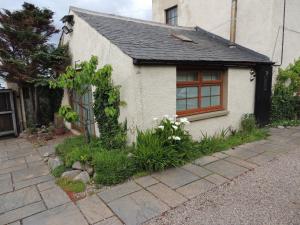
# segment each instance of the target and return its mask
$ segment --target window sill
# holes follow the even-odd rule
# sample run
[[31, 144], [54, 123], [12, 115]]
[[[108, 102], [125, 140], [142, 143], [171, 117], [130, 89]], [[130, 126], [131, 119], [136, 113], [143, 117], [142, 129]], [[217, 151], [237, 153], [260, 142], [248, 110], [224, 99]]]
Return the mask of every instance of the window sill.
[[229, 114], [229, 111], [225, 110], [221, 110], [223, 111], [218, 111], [206, 113], [199, 114], [188, 116], [185, 117], [191, 122], [203, 120], [217, 117], [226, 116]]

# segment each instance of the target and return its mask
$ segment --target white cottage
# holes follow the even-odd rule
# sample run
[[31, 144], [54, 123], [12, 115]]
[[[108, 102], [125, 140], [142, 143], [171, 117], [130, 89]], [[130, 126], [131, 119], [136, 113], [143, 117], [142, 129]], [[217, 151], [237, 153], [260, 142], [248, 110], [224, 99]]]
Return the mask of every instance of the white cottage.
[[[69, 15], [64, 17], [65, 27], [60, 43], [69, 44], [74, 65], [78, 62], [90, 59], [93, 54], [99, 57], [100, 65], [111, 64], [113, 68], [113, 79], [116, 84], [121, 85], [121, 99], [126, 101], [127, 105], [121, 108], [120, 121], [127, 119], [129, 141], [135, 141], [136, 129], [146, 129], [153, 126], [153, 118], [160, 118], [164, 115], [177, 115], [187, 118], [192, 122], [187, 128], [194, 138], [200, 138], [203, 132], [211, 135], [229, 127], [239, 128], [241, 118], [243, 114], [254, 113], [260, 123], [267, 123], [269, 117], [272, 73], [272, 62], [265, 56], [208, 32], [198, 27], [193, 28], [173, 26], [152, 22], [94, 12], [82, 9], [71, 7]], [[100, 135], [96, 126], [90, 126], [91, 132]], [[91, 95], [82, 97], [81, 101], [92, 101]], [[64, 104], [70, 104], [65, 94]], [[76, 125], [72, 126], [80, 129], [80, 125]]]

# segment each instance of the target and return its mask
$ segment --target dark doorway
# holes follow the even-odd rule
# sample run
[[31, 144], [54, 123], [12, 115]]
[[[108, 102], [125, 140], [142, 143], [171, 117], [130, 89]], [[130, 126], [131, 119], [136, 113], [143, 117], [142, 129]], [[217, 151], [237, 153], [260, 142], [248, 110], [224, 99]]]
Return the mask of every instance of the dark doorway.
[[256, 83], [255, 104], [255, 115], [258, 123], [262, 126], [269, 124], [270, 120], [271, 106], [272, 82], [272, 65], [258, 65], [256, 68]]

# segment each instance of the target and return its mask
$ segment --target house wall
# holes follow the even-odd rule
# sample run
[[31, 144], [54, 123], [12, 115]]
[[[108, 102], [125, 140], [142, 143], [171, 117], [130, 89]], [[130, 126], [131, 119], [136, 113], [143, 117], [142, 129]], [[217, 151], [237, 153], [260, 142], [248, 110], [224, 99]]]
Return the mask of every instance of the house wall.
[[[280, 63], [281, 59], [281, 49], [284, 0], [238, 0], [237, 21], [237, 28], [236, 41], [237, 43], [252, 49], [268, 56], [275, 62]], [[153, 20], [159, 22], [165, 23], [165, 9], [178, 4], [178, 24], [181, 26], [199, 26], [207, 30], [223, 37], [229, 40], [230, 34], [231, 0], [153, 0]], [[282, 68], [284, 68], [295, 60], [300, 57], [300, 22], [300, 0], [287, 0], [286, 15], [286, 26], [285, 43]]]
[[[139, 75], [139, 91], [140, 103], [138, 123], [138, 127], [141, 129], [146, 129], [154, 126], [153, 118], [161, 118], [166, 114], [171, 116], [176, 114], [176, 68], [159, 66], [154, 67], [142, 66], [135, 68]], [[251, 82], [250, 79], [250, 69], [231, 68], [227, 71], [225, 86], [225, 100], [227, 107], [228, 114], [223, 116], [191, 122], [186, 128], [191, 134], [193, 138], [198, 139], [202, 137], [202, 133], [207, 133], [209, 136], [219, 132], [223, 129], [230, 127], [238, 129], [240, 125], [240, 121], [243, 114], [250, 113], [254, 113], [255, 87], [255, 81]]]
[[[133, 61], [130, 57], [126, 55], [117, 47], [101, 35], [83, 20], [71, 11], [70, 14], [73, 14], [75, 23], [73, 28], [74, 32], [63, 36], [63, 43], [68, 43], [69, 45], [73, 64], [88, 60], [93, 55], [97, 56], [99, 61], [99, 68], [107, 64], [111, 64], [113, 68], [112, 77], [116, 85], [121, 85], [121, 100], [123, 100], [127, 103], [125, 107], [121, 107], [120, 118], [120, 122], [127, 120], [129, 129], [130, 128], [135, 126], [135, 119], [137, 116], [136, 103], [135, 84], [136, 80], [133, 79], [134, 73]], [[63, 105], [69, 105], [69, 100], [66, 90], [63, 101]], [[96, 123], [95, 130], [97, 135], [99, 135], [98, 127]], [[71, 124], [66, 124], [69, 129]], [[94, 86], [92, 90], [95, 90]]]

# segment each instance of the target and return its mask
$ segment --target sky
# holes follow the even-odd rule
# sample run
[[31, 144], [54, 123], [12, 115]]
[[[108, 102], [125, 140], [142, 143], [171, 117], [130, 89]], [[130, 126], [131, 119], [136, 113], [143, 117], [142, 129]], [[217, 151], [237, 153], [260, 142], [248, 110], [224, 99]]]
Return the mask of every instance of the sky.
[[[113, 13], [113, 14], [125, 16], [142, 19], [151, 20], [152, 0], [26, 0], [26, 2], [32, 3], [41, 8], [45, 7], [52, 10], [55, 13], [54, 18], [56, 27], [61, 28], [62, 24], [60, 20], [64, 15], [68, 14], [69, 6], [74, 6], [95, 11], [107, 13]], [[0, 7], [5, 9], [14, 10], [20, 9], [24, 1], [20, 0], [0, 0]], [[51, 41], [52, 43], [58, 42], [58, 36], [52, 38]]]

